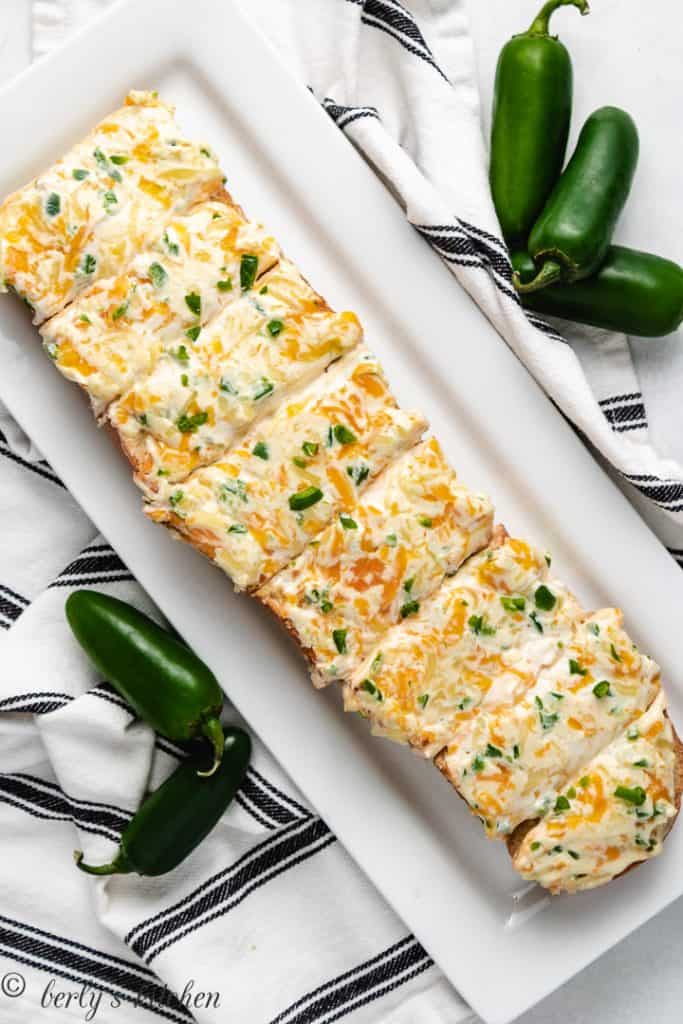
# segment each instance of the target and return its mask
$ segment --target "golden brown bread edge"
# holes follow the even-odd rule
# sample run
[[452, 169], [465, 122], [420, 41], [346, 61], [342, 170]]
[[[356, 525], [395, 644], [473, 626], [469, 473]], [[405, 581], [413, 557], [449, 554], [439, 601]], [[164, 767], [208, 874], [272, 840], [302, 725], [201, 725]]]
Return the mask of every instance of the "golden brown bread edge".
[[[666, 839], [674, 826], [680, 812], [683, 793], [683, 744], [672, 722], [671, 723], [674, 741], [675, 759], [674, 786], [676, 814], [670, 821], [666, 832], [663, 838]], [[509, 855], [514, 860], [526, 835], [537, 825], [540, 819], [536, 818], [521, 823], [506, 840], [506, 844]], [[651, 858], [646, 858], [634, 862], [609, 881], [620, 877], [641, 865]], [[667, 717], [671, 721], [670, 716], [666, 713]]]

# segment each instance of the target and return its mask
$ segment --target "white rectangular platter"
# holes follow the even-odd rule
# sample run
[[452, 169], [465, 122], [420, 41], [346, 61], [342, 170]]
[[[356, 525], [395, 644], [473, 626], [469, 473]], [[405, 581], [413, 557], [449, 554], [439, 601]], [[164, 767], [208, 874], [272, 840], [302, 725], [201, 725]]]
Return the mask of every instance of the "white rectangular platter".
[[[4, 195], [50, 163], [120, 101], [129, 88], [156, 88], [178, 107], [179, 122], [191, 137], [205, 137], [219, 154], [233, 193], [251, 216], [264, 220], [314, 284], [336, 307], [356, 308], [402, 404], [423, 409], [464, 481], [493, 495], [501, 522], [552, 550], [557, 568], [587, 604], [621, 604], [636, 641], [662, 664], [676, 722], [683, 723], [683, 694], [675, 679], [682, 653], [683, 575], [431, 250], [407, 224], [399, 207], [304, 87], [290, 78], [263, 40], [243, 22], [228, 0], [193, 0], [193, 4], [127, 0], [56, 54], [21, 75], [1, 92], [0, 194]], [[129, 469], [105, 435], [96, 430], [82, 396], [55, 373], [21, 304], [7, 297], [0, 307], [0, 396], [163, 611], [218, 674], [225, 691], [464, 997], [489, 1024], [506, 1024], [683, 893], [683, 826], [675, 830], [659, 860], [592, 894], [552, 900], [534, 915], [514, 914], [513, 894], [520, 889], [502, 844], [486, 843], [480, 827], [436, 770], [389, 743], [371, 738], [362, 720], [341, 714], [337, 693], [314, 693], [292, 644], [256, 605], [233, 594], [227, 580], [199, 555], [143, 519]]]

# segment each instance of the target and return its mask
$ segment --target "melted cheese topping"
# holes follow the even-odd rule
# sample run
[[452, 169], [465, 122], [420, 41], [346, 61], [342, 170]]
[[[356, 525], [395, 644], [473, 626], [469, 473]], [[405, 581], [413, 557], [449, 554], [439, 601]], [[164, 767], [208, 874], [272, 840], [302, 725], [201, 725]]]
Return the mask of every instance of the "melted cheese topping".
[[[167, 499], [147, 508], [151, 519], [168, 522], [225, 570], [238, 589], [258, 587], [303, 550], [340, 510], [351, 510], [367, 484], [398, 454], [413, 445], [427, 425], [420, 415], [399, 411], [376, 359], [361, 347], [323, 374], [305, 391], [284, 403], [226, 457], [209, 467], [197, 471], [177, 489], [169, 488]], [[355, 434], [354, 443], [341, 443], [335, 435], [334, 427], [341, 422]]]
[[119, 434], [122, 445], [137, 470], [137, 480], [147, 491], [158, 489], [160, 477], [173, 482], [185, 478], [192, 469], [216, 461], [251, 423], [265, 415], [291, 391], [319, 375], [330, 363], [359, 344], [362, 332], [354, 313], [332, 313], [291, 264], [283, 262], [261, 278], [257, 286], [227, 308], [202, 331], [194, 343], [187, 341], [158, 360], [152, 373], [134, 386], [110, 412], [110, 421]]
[[177, 353], [190, 350], [203, 325], [240, 296], [240, 268], [244, 257], [257, 259], [257, 274], [267, 271], [280, 258], [278, 245], [262, 226], [246, 221], [237, 208], [225, 201], [205, 201], [194, 208], [191, 213], [171, 219], [153, 243], [133, 260], [123, 274], [94, 283], [67, 308], [44, 325], [41, 332], [46, 350], [63, 374], [86, 389], [97, 413], [151, 369], [163, 349], [170, 348]]
[[566, 790], [556, 794], [555, 801], [541, 822], [527, 833], [513, 860], [514, 866], [526, 880], [537, 882], [554, 893], [594, 888], [611, 880], [633, 864], [656, 856], [661, 852], [663, 840], [677, 812], [675, 804], [675, 755], [673, 731], [667, 715], [664, 695], [660, 693], [635, 725], [624, 732], [569, 780]]
[[470, 722], [450, 744], [439, 765], [481, 820], [491, 838], [506, 835], [523, 821], [541, 815], [553, 805], [555, 796], [575, 773], [643, 713], [659, 690], [659, 669], [654, 662], [639, 653], [621, 628], [621, 612], [608, 608], [575, 625], [569, 642], [539, 671], [533, 685], [513, 707], [487, 709]]
[[313, 660], [313, 679], [317, 686], [348, 677], [390, 627], [418, 613], [422, 602], [470, 555], [487, 544], [491, 536], [493, 510], [488, 500], [460, 486], [437, 441], [432, 439], [409, 451], [386, 470], [349, 513], [344, 513], [321, 533], [316, 544], [275, 577], [258, 595], [284, 621]]
[[131, 92], [124, 107], [107, 117], [87, 138], [41, 176], [7, 198], [0, 209], [0, 272], [5, 287], [11, 287], [33, 307], [37, 324], [62, 309], [71, 299], [95, 280], [118, 273], [144, 245], [149, 235], [158, 233], [160, 223], [214, 192], [221, 184], [221, 172], [210, 150], [183, 139], [175, 121], [173, 108], [160, 102], [152, 92]]
[[373, 732], [414, 746], [431, 758], [486, 707], [501, 707], [501, 715], [507, 714], [513, 702], [533, 686], [541, 670], [556, 660], [558, 645], [569, 640], [574, 623], [583, 615], [573, 596], [559, 582], [550, 579], [545, 555], [519, 538], [498, 538], [495, 545], [471, 558], [412, 616], [395, 627], [380, 641], [345, 689], [345, 709], [362, 713], [372, 720]]

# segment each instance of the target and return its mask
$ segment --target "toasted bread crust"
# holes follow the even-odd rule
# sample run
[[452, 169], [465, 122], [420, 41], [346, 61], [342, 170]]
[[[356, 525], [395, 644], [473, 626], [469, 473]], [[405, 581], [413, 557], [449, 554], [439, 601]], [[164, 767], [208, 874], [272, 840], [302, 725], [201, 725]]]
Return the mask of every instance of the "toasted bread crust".
[[313, 649], [302, 644], [298, 633], [289, 619], [281, 616], [279, 614], [270, 602], [259, 590], [266, 584], [260, 584], [259, 589], [250, 592], [250, 596], [259, 604], [269, 612], [287, 632], [294, 642], [295, 646], [304, 658], [310, 670], [316, 666], [316, 660], [315, 653]]

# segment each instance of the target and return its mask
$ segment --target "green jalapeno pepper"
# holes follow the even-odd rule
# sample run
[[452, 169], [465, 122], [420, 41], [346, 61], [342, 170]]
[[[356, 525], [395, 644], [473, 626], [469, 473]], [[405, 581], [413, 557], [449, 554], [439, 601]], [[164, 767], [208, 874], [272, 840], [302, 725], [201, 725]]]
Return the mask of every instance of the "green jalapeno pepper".
[[[659, 337], [672, 333], [683, 323], [683, 268], [674, 262], [652, 254], [617, 246], [611, 246], [602, 265], [595, 276], [570, 285], [556, 284], [542, 290], [522, 295], [523, 306], [536, 312], [636, 336]], [[522, 282], [532, 279], [536, 272], [535, 264], [526, 252], [517, 252], [512, 257], [513, 266]]]
[[570, 125], [573, 84], [571, 59], [565, 46], [555, 37], [550, 35], [549, 19], [558, 7], [569, 5], [578, 8], [583, 15], [589, 13], [588, 0], [548, 0], [527, 32], [514, 37], [505, 44], [498, 61], [495, 82], [491, 142], [490, 183], [494, 203], [505, 239], [512, 246], [525, 245], [530, 231], [562, 170]]
[[193, 757], [184, 762], [143, 803], [122, 834], [118, 852], [110, 863], [102, 865], [84, 864], [82, 851], [75, 852], [76, 865], [84, 872], [96, 875], [108, 875], [134, 872], [143, 876], [158, 876], [174, 869], [191, 853], [216, 825], [241, 785], [249, 763], [251, 744], [249, 736], [240, 728], [227, 728], [224, 735], [224, 754], [220, 765], [210, 778], [200, 779], [202, 762]]
[[113, 597], [92, 590], [76, 590], [66, 601], [66, 616], [74, 635], [96, 668], [131, 705], [137, 714], [168, 739], [180, 742], [203, 736], [212, 744], [214, 756], [213, 772], [220, 764], [223, 745], [223, 732], [220, 722], [223, 694], [214, 674], [189, 648], [134, 607]]
[[520, 293], [538, 290], [558, 281], [570, 283], [588, 277], [596, 271], [604, 260], [615, 227], [630, 191], [638, 159], [639, 145], [637, 129], [631, 117], [623, 110], [613, 107], [603, 107], [593, 113], [583, 127], [574, 154], [554, 188], [529, 236], [528, 250], [538, 268], [535, 277], [525, 284], [515, 281]]

